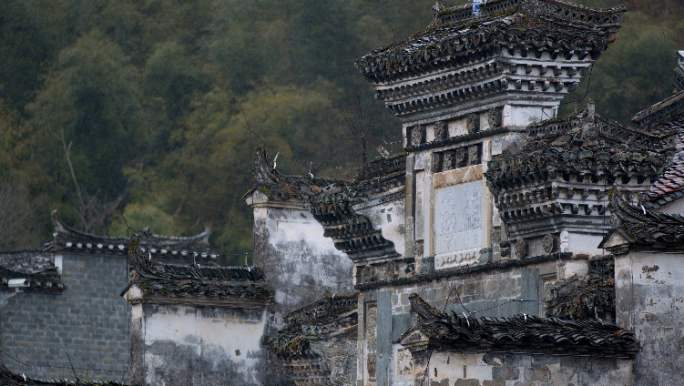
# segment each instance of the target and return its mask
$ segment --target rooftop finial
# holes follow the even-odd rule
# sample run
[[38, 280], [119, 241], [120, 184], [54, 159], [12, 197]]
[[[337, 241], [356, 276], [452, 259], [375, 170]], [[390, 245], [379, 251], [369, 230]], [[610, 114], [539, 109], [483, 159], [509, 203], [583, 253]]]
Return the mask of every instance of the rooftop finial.
[[486, 1], [484, 0], [473, 0], [472, 5], [473, 8], [472, 13], [474, 18], [479, 18], [481, 14], [481, 5]]
[[432, 7], [435, 12], [438, 13], [444, 8], [443, 3], [442, 5], [441, 1], [437, 0], [434, 6]]
[[595, 102], [591, 99], [589, 99], [587, 103], [587, 107], [586, 107], [588, 115], [589, 118], [593, 118], [595, 113]]

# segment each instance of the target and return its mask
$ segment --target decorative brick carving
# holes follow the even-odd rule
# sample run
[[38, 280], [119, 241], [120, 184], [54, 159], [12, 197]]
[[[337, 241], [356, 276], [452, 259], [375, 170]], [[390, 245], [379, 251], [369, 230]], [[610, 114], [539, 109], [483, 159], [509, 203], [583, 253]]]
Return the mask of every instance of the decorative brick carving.
[[502, 124], [502, 113], [501, 109], [497, 108], [493, 108], [488, 111], [487, 116], [488, 123], [489, 127], [490, 130], [496, 128], [500, 127]]
[[366, 360], [366, 368], [369, 378], [373, 378], [373, 385], [376, 371], [376, 353], [377, 331], [377, 309], [374, 305], [367, 308], [366, 319], [366, 324], [367, 328], [366, 333], [367, 355]]
[[467, 130], [469, 134], [471, 134], [476, 133], [480, 131], [480, 121], [479, 114], [475, 113], [467, 115]]
[[440, 140], [444, 139], [449, 136], [448, 135], [448, 126], [446, 121], [440, 121], [435, 124], [434, 134], [435, 140]]
[[500, 245], [500, 253], [502, 257], [510, 257], [511, 255], [511, 246], [509, 242], [502, 242]]
[[433, 153], [432, 156], [432, 163], [433, 161], [432, 168], [432, 172], [435, 173], [442, 171], [442, 154], [440, 153]]
[[467, 148], [457, 148], [455, 154], [455, 167], [463, 167], [467, 166], [468, 155]]
[[420, 125], [418, 126], [414, 126], [410, 128], [410, 145], [415, 146], [419, 145], [424, 142], [424, 137], [425, 131], [424, 126]]
[[429, 273], [434, 271], [434, 257], [425, 257], [421, 259], [422, 266], [421, 264], [421, 269], [420, 273], [423, 274]]
[[500, 242], [501, 240], [501, 227], [499, 226], [493, 226], [491, 232], [491, 241], [494, 242]]
[[557, 245], [557, 240], [555, 236], [551, 234], [545, 235], [542, 241], [542, 246], [543, 250], [547, 253], [551, 253], [556, 251]]
[[375, 273], [375, 272], [372, 266], [368, 265], [363, 267], [361, 276], [363, 282], [371, 282], [376, 280]]
[[397, 263], [393, 261], [391, 261], [387, 263], [386, 268], [386, 275], [388, 279], [394, 279], [398, 277], [399, 273], [399, 267]]
[[527, 257], [529, 253], [529, 245], [525, 240], [521, 238], [516, 242], [515, 247], [515, 254], [517, 258], [521, 259]]
[[442, 168], [443, 171], [454, 169], [455, 161], [455, 152], [452, 151], [448, 151], [443, 153], [443, 157]]
[[471, 165], [476, 165], [481, 163], [480, 158], [480, 146], [482, 145], [474, 145], [468, 147], [468, 164]]

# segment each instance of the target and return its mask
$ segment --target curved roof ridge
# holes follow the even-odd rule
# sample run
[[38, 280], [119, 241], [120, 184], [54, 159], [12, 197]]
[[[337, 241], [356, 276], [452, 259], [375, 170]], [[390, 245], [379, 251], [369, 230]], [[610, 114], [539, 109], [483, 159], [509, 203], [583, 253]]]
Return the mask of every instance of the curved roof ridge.
[[[47, 249], [56, 250], [75, 248], [105, 252], [109, 251], [118, 254], [124, 253], [130, 242], [129, 237], [95, 235], [77, 230], [61, 221], [58, 217], [58, 213], [55, 209], [52, 214], [52, 220], [54, 229], [53, 240]], [[159, 252], [163, 253], [180, 251], [208, 255], [209, 251], [209, 237], [211, 233], [210, 227], [206, 227], [204, 231], [194, 236], [166, 236], [149, 233], [149, 228], [145, 228], [140, 234], [143, 239], [142, 244], [151, 249], [153, 253]]]

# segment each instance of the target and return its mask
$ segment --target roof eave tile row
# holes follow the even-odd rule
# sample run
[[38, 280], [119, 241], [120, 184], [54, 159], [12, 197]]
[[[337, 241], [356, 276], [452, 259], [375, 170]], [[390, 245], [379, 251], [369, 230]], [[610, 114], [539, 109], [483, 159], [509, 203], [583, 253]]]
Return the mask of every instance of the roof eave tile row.
[[[71, 251], [75, 252], [96, 253], [126, 255], [131, 239], [127, 237], [115, 237], [94, 235], [79, 231], [61, 222], [57, 217], [58, 212], [54, 211], [52, 217], [53, 224], [55, 231], [53, 235], [53, 241], [48, 245], [47, 249], [52, 252]], [[218, 255], [209, 253], [209, 244], [208, 239], [211, 232], [207, 229], [198, 235], [187, 237], [178, 237], [164, 236], [152, 234], [145, 230], [140, 233], [143, 251], [151, 253], [157, 257], [192, 256], [209, 261], [217, 259]]]
[[274, 290], [265, 284], [263, 271], [256, 267], [200, 267], [196, 265], [185, 266], [165, 264], [148, 260], [139, 247], [139, 239], [133, 239], [129, 248], [130, 254], [130, 263], [133, 269], [132, 279], [128, 286], [137, 285], [145, 295], [176, 296], [184, 297], [190, 294], [196, 297], [225, 298], [240, 298], [268, 300], [273, 298]]
[[413, 293], [412, 308], [411, 312], [420, 316], [421, 322], [402, 335], [402, 344], [411, 342], [413, 333], [418, 332], [428, 338], [428, 345], [444, 350], [457, 350], [470, 351], [493, 350], [513, 352], [543, 353], [563, 355], [590, 355], [602, 357], [610, 357], [633, 358], [638, 352], [640, 348], [634, 334], [611, 323], [600, 321], [574, 321], [540, 317], [522, 314], [508, 318], [466, 317], [454, 314], [447, 315], [439, 310], [435, 311], [421, 299], [414, 299], [418, 296]]
[[[545, 0], [539, 3], [541, 7], [552, 7], [546, 12], [518, 6], [519, 1], [515, 0], [513, 6], [488, 18], [456, 20], [461, 24], [433, 24], [423, 31], [405, 40], [377, 50], [355, 61], [355, 65], [370, 83], [391, 81], [413, 76], [491, 56], [506, 48], [513, 53], [515, 46], [522, 50], [535, 52], [540, 56], [541, 52], [549, 51], [553, 56], [565, 51], [571, 56], [575, 54], [582, 56], [590, 55], [594, 60], [606, 49], [611, 37], [621, 26], [622, 16], [626, 9], [622, 7], [605, 10], [596, 10], [582, 7], [568, 9], [565, 3], [549, 0]], [[465, 7], [454, 12], [468, 12]], [[501, 2], [496, 3], [488, 6], [500, 6]], [[556, 15], [547, 17], [548, 12]], [[556, 28], [548, 28], [552, 23]]]

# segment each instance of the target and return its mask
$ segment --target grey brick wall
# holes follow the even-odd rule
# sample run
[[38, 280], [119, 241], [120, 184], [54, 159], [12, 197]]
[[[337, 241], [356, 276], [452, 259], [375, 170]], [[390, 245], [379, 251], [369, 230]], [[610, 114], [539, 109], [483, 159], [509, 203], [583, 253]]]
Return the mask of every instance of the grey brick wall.
[[[21, 293], [11, 299], [8, 304], [0, 309], [0, 346], [2, 350], [29, 365], [69, 367], [68, 354], [79, 377], [88, 379], [128, 380], [130, 314], [130, 306], [119, 294], [128, 282], [126, 258], [122, 256], [82, 255], [64, 255], [63, 260], [63, 282], [68, 289], [59, 295]], [[72, 370], [49, 368], [35, 368], [22, 366], [5, 355], [0, 353], [2, 359], [10, 369], [34, 377], [45, 379], [74, 378]]]

